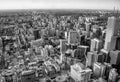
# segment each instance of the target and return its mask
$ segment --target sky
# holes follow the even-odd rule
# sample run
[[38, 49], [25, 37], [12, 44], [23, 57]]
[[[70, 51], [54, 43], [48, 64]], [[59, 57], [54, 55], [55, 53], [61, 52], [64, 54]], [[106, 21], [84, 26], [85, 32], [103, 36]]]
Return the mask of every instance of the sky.
[[13, 9], [11, 10], [16, 9], [106, 9], [113, 10], [114, 8], [115, 6], [115, 8], [120, 10], [120, 0], [0, 0], [0, 10], [8, 10]]

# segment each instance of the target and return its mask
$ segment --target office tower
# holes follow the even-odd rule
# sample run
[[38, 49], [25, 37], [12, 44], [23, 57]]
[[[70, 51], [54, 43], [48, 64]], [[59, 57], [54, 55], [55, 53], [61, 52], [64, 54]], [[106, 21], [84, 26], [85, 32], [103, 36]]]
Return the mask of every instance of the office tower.
[[108, 56], [109, 52], [107, 50], [103, 49], [100, 50], [100, 52], [106, 57], [104, 58], [105, 60], [103, 61], [108, 62]]
[[41, 29], [40, 34], [42, 39], [43, 37], [44, 39], [44, 36], [48, 34], [48, 31], [45, 29]]
[[3, 53], [3, 50], [0, 50], [0, 57]]
[[103, 44], [102, 40], [97, 40], [96, 38], [96, 49], [94, 50], [99, 51], [102, 49], [103, 45]]
[[99, 27], [98, 25], [93, 25], [92, 28], [93, 32], [96, 33]]
[[108, 82], [117, 82], [117, 81], [118, 77], [117, 79], [118, 75], [118, 74], [115, 68], [113, 68], [112, 70], [111, 68], [109, 75]]
[[0, 50], [4, 49], [3, 48], [3, 41], [1, 37], [0, 39]]
[[[111, 40], [112, 41], [108, 42], [108, 48], [105, 49], [109, 50], [120, 50], [120, 45], [119, 47], [120, 43], [120, 36], [112, 36]], [[106, 42], [105, 41], [105, 43], [106, 43]], [[105, 45], [106, 47], [106, 44]], [[109, 47], [110, 47], [110, 48], [109, 49]]]
[[105, 63], [103, 62], [107, 61], [108, 52], [105, 52], [105, 49], [103, 52], [103, 49], [98, 53], [94, 51], [89, 52], [87, 53], [87, 57], [89, 62], [88, 62], [91, 66], [90, 62], [95, 61], [93, 62]]
[[112, 70], [112, 65], [109, 63], [104, 63], [105, 67], [106, 66], [105, 74], [104, 77], [105, 75], [107, 80], [108, 79], [111, 68]]
[[116, 51], [110, 51], [110, 63], [112, 64], [119, 65], [120, 63], [120, 51], [118, 50], [114, 50]]
[[37, 29], [36, 28], [33, 32], [34, 34], [35, 40], [40, 38], [39, 30]]
[[75, 49], [73, 55], [74, 58], [84, 60], [86, 55], [85, 53], [85, 49], [83, 48], [77, 48], [79, 49]]
[[93, 39], [91, 39], [91, 44], [90, 48], [91, 46], [90, 51], [95, 51], [96, 45], [96, 41]]
[[29, 71], [22, 71], [22, 73], [21, 78], [22, 82], [35, 82], [35, 72], [31, 70], [27, 70]]
[[81, 51], [80, 52], [79, 54], [80, 54], [84, 57], [86, 57], [87, 52], [89, 48], [89, 46], [85, 46], [81, 45], [80, 46], [79, 45], [77, 49]]
[[96, 39], [97, 38], [91, 40], [91, 46], [90, 51], [100, 51], [101, 48], [102, 50], [103, 44], [102, 40]]
[[86, 30], [87, 36], [90, 36], [90, 23], [86, 23]]
[[92, 28], [93, 33], [92, 37], [95, 38], [100, 38], [102, 36], [102, 32], [100, 27], [97, 25], [93, 25]]
[[60, 31], [58, 30], [56, 30], [56, 36], [58, 39], [60, 35]]
[[79, 39], [78, 33], [75, 31], [70, 31], [68, 37], [68, 44], [74, 44], [78, 43]]
[[93, 52], [88, 52], [87, 55], [86, 66], [92, 67], [95, 61], [95, 56]]
[[2, 70], [5, 66], [5, 59], [4, 55], [1, 55], [0, 58], [0, 68], [2, 68]]
[[120, 34], [119, 35], [120, 30], [120, 18], [118, 17], [119, 18], [113, 17], [109, 17], [108, 19], [107, 26], [106, 35], [104, 49], [105, 49], [109, 51], [113, 49], [118, 49], [119, 50], [120, 49], [119, 46], [116, 45], [120, 43], [120, 38], [119, 40], [120, 36], [119, 38]]
[[115, 46], [116, 50], [120, 50], [120, 45], [119, 47], [120, 43], [120, 37], [118, 37], [114, 40], [117, 40], [114, 42], [116, 42]]
[[71, 66], [71, 70], [70, 74], [73, 79], [78, 82], [80, 81], [81, 82], [88, 82], [89, 81], [91, 76], [92, 70], [88, 68], [83, 68], [85, 67], [81, 64], [77, 64], [79, 63], [76, 64]]
[[65, 31], [65, 39], [68, 39], [68, 33], [69, 32]]
[[96, 62], [95, 62], [93, 66], [93, 73], [96, 78], [102, 77], [105, 73], [105, 70], [106, 66], [100, 63]]
[[96, 55], [96, 61], [100, 63], [104, 63], [106, 58], [106, 54], [104, 54], [101, 52], [97, 54]]
[[98, 53], [94, 52], [88, 52], [87, 55], [87, 63], [86, 61], [87, 66], [88, 66], [92, 67], [95, 62], [104, 63], [106, 59], [106, 54], [101, 53], [103, 52]]
[[66, 46], [67, 40], [60, 40], [60, 51], [63, 55], [65, 53], [67, 49], [66, 50]]
[[80, 35], [79, 41], [80, 39], [80, 45], [84, 45], [85, 44], [85, 40], [86, 40], [84, 35]]
[[49, 37], [54, 37], [55, 35], [55, 28], [50, 28], [49, 31]]

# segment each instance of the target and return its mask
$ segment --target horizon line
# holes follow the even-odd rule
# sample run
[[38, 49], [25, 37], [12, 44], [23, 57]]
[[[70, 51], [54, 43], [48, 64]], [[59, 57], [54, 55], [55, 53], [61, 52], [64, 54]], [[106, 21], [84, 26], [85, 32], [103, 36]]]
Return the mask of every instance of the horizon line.
[[[114, 8], [112, 9], [85, 9], [87, 8], [83, 9], [80, 9], [76, 8], [78, 9], [68, 8], [69, 9], [65, 8], [58, 8], [54, 9], [50, 8], [38, 8], [40, 9], [36, 8], [32, 8], [34, 9], [31, 8], [29, 9], [0, 9], [0, 11], [10, 11], [23, 10], [103, 10], [110, 11], [114, 11]], [[115, 9], [115, 10], [120, 11], [120, 9]]]

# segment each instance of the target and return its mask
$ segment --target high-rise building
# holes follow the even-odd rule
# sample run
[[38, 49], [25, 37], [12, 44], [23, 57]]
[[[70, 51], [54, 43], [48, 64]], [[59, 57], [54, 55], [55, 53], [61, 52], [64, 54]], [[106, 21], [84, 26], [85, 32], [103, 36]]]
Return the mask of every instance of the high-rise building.
[[107, 51], [114, 49], [118, 49], [119, 50], [120, 49], [118, 45], [117, 47], [117, 44], [120, 44], [120, 32], [119, 34], [120, 28], [120, 18], [113, 17], [109, 17], [111, 18], [108, 18], [107, 27], [106, 33], [105, 44], [104, 49], [109, 50]]
[[68, 33], [69, 32], [65, 31], [65, 39], [69, 38], [68, 37]]
[[0, 39], [0, 50], [2, 50], [3, 46], [3, 42], [1, 37]]
[[67, 44], [67, 40], [60, 40], [60, 52], [61, 54], [60, 59], [62, 63], [63, 59], [65, 53], [67, 49], [66, 42]]
[[66, 51], [66, 46], [67, 40], [60, 40], [60, 51], [63, 55]]
[[27, 70], [29, 71], [23, 71], [22, 74], [21, 78], [22, 82], [34, 82], [35, 80], [35, 72], [31, 70]]
[[96, 62], [95, 64], [94, 62], [93, 69], [93, 73], [96, 79], [97, 78], [102, 77], [105, 73], [105, 65], [104, 65], [100, 63]]
[[71, 70], [70, 74], [73, 79], [77, 82], [88, 82], [90, 79], [92, 70], [88, 68], [83, 68], [85, 67], [81, 64], [77, 64], [79, 63], [76, 64], [71, 66]]
[[92, 52], [88, 52], [87, 55], [87, 64], [86, 62], [87, 66], [92, 67], [95, 62], [102, 63], [104, 63], [106, 59], [106, 55], [101, 52], [100, 53]]
[[118, 77], [117, 79], [118, 75], [118, 74], [115, 68], [114, 68], [110, 70], [108, 81], [111, 82], [112, 81], [113, 82], [117, 82]]
[[90, 67], [92, 67], [95, 61], [95, 56], [93, 52], [88, 52], [87, 55], [87, 60], [86, 65]]
[[60, 35], [60, 31], [58, 30], [56, 30], [56, 36], [58, 39]]
[[55, 28], [51, 28], [50, 30], [49, 28], [49, 35], [50, 37], [54, 37], [55, 35]]
[[34, 34], [35, 40], [40, 38], [39, 30], [37, 28], [35, 31], [34, 29]]
[[100, 51], [102, 49], [103, 45], [103, 44], [102, 40], [96, 39], [97, 38], [91, 40], [91, 46], [90, 51]]
[[68, 44], [74, 44], [78, 43], [79, 39], [79, 37], [77, 31], [70, 31], [68, 37]]
[[90, 23], [86, 23], [86, 31], [88, 37], [90, 34]]
[[118, 50], [114, 51], [110, 51], [110, 63], [115, 65], [119, 65], [120, 63], [120, 51]]

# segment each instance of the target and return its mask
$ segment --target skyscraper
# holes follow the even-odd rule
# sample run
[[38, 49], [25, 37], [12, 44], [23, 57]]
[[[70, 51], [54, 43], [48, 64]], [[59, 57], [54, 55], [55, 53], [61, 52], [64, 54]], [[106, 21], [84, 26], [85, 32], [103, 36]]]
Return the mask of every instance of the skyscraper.
[[70, 31], [68, 37], [68, 43], [70, 44], [74, 44], [78, 43], [79, 39], [78, 33], [75, 31]]
[[[120, 39], [118, 39], [120, 36], [119, 32], [120, 30], [120, 18], [118, 17], [119, 18], [115, 17], [110, 17], [108, 18], [107, 27], [106, 33], [105, 44], [104, 49], [108, 50], [109, 52], [109, 50], [116, 49], [115, 47], [117, 46], [116, 43], [117, 42], [118, 44], [118, 40]], [[120, 42], [120, 41], [119, 40], [119, 42]]]
[[66, 50], [66, 46], [67, 40], [60, 40], [60, 51], [63, 55], [64, 54]]

